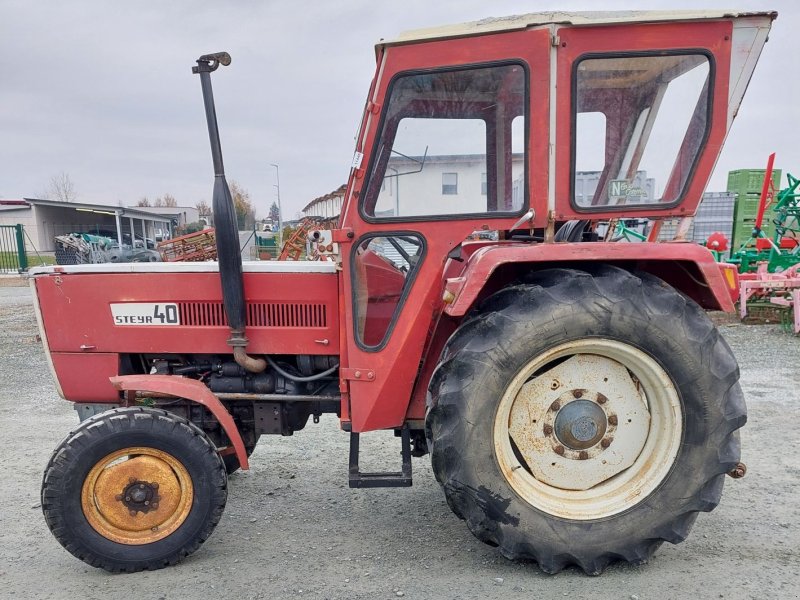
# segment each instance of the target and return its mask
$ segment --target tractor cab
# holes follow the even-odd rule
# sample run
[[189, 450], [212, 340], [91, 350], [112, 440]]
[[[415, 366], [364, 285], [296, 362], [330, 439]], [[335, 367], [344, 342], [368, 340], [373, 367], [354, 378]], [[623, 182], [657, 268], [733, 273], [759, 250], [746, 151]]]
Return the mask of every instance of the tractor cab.
[[720, 11], [671, 11], [667, 13], [540, 13], [412, 32], [377, 45], [377, 70], [361, 127], [343, 224], [416, 222], [440, 220], [480, 221], [495, 230], [506, 230], [530, 210], [534, 212], [527, 226], [544, 231], [571, 219], [599, 220], [629, 216], [656, 219], [694, 214], [766, 38], [774, 13], [731, 13]]

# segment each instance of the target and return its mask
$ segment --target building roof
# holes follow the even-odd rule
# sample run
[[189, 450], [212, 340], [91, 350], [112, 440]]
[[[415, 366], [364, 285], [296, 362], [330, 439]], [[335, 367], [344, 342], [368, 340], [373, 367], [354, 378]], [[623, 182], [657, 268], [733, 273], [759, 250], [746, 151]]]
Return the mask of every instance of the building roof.
[[398, 37], [388, 40], [382, 40], [376, 44], [376, 51], [384, 47], [424, 41], [472, 36], [501, 32], [522, 30], [538, 26], [555, 25], [587, 26], [594, 25], [607, 25], [623, 23], [642, 23], [672, 21], [689, 21], [754, 16], [777, 18], [777, 12], [749, 12], [719, 9], [715, 10], [626, 11], [550, 12], [532, 13], [502, 17], [491, 17], [472, 22], [413, 30], [401, 33]]
[[30, 204], [23, 200], [0, 200], [0, 211], [10, 211], [15, 210], [26, 209], [30, 208]]
[[[16, 205], [16, 208], [24, 208], [23, 204], [29, 206], [35, 205], [52, 207], [64, 209], [68, 209], [114, 215], [118, 214], [122, 217], [131, 217], [139, 219], [156, 220], [154, 217], [161, 217], [162, 215], [140, 210], [136, 208], [124, 207], [101, 204], [70, 202], [65, 202], [50, 200], [29, 198], [25, 198], [21, 201], [10, 201], [21, 203]], [[5, 203], [9, 201], [0, 201]], [[169, 217], [162, 217], [166, 219]]]
[[143, 207], [135, 206], [133, 207], [128, 207], [128, 210], [135, 210], [167, 217], [178, 215], [186, 211], [195, 211], [199, 212], [196, 207], [190, 206], [157, 206]]
[[307, 204], [300, 212], [303, 212], [309, 209], [316, 204], [332, 199], [336, 197], [343, 197], [345, 193], [347, 185], [345, 183], [338, 188], [332, 192], [314, 199]]

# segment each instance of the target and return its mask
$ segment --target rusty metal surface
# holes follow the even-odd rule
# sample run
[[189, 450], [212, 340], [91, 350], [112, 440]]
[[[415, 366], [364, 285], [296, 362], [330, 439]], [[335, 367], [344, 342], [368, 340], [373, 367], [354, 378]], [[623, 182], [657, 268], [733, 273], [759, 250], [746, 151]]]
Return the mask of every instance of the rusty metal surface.
[[206, 385], [199, 381], [177, 376], [163, 375], [129, 375], [112, 377], [110, 381], [117, 390], [133, 392], [149, 392], [165, 394], [194, 401], [208, 408], [221, 425], [236, 451], [237, 458], [241, 469], [245, 470], [249, 469], [249, 463], [243, 440], [232, 417], [214, 393], [210, 391]]
[[[533, 379], [522, 386], [511, 409], [509, 423], [509, 434], [537, 480], [564, 490], [587, 490], [614, 476], [632, 465], [642, 451], [648, 436], [650, 416], [643, 393], [626, 368], [613, 359], [592, 355], [576, 355]], [[604, 420], [590, 440], [591, 444], [580, 444], [569, 435], [559, 434], [558, 416], [575, 403], [591, 403]]]
[[737, 463], [736, 467], [727, 473], [731, 477], [735, 479], [741, 478], [745, 476], [747, 471], [747, 468], [745, 464], [740, 462], [741, 463]]
[[82, 510], [92, 528], [105, 538], [125, 545], [140, 545], [155, 542], [172, 534], [185, 520], [191, 510], [193, 497], [193, 486], [191, 478], [184, 466], [170, 454], [154, 448], [144, 447], [132, 447], [116, 451], [103, 458], [92, 468], [83, 483], [81, 497]]

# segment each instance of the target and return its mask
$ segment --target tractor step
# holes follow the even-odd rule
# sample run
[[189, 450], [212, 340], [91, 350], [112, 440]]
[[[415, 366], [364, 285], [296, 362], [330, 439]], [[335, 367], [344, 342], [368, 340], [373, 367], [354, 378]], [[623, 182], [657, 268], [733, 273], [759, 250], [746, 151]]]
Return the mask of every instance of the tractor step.
[[381, 472], [367, 473], [359, 471], [359, 433], [351, 432], [350, 437], [349, 468], [349, 488], [404, 487], [410, 487], [412, 483], [412, 476], [410, 430], [406, 425], [401, 431], [401, 450], [402, 464], [400, 472]]

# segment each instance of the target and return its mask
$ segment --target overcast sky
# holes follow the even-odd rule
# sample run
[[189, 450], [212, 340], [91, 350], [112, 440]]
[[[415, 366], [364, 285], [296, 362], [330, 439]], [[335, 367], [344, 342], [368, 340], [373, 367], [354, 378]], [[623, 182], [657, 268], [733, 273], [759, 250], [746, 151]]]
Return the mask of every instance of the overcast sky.
[[[536, 11], [597, 9], [597, 2], [577, 1], [395, 0], [388, 3], [362, 0], [314, 1], [198, 1], [145, 2], [0, 0], [0, 198], [11, 199], [40, 195], [53, 175], [66, 171], [74, 182], [80, 201], [132, 205], [140, 198], [172, 194], [182, 206], [210, 200], [213, 178], [199, 80], [190, 70], [199, 54], [227, 50], [234, 62], [212, 75], [227, 175], [249, 191], [261, 216], [275, 198], [275, 163], [280, 165], [280, 190], [286, 219], [291, 217], [311, 199], [329, 192], [346, 181], [354, 147], [354, 137], [375, 65], [373, 44], [409, 29]], [[800, 57], [795, 35], [800, 11], [791, 0], [764, 1], [741, 1], [736, 8], [751, 10], [776, 10], [780, 12], [708, 190], [724, 191], [728, 169], [763, 167], [769, 151], [777, 151], [777, 166], [800, 175], [800, 88], [795, 73]], [[634, 3], [604, 0], [603, 9], [698, 8], [698, 2], [645, 0]], [[728, 7], [736, 2], [705, 0], [701, 7]]]

